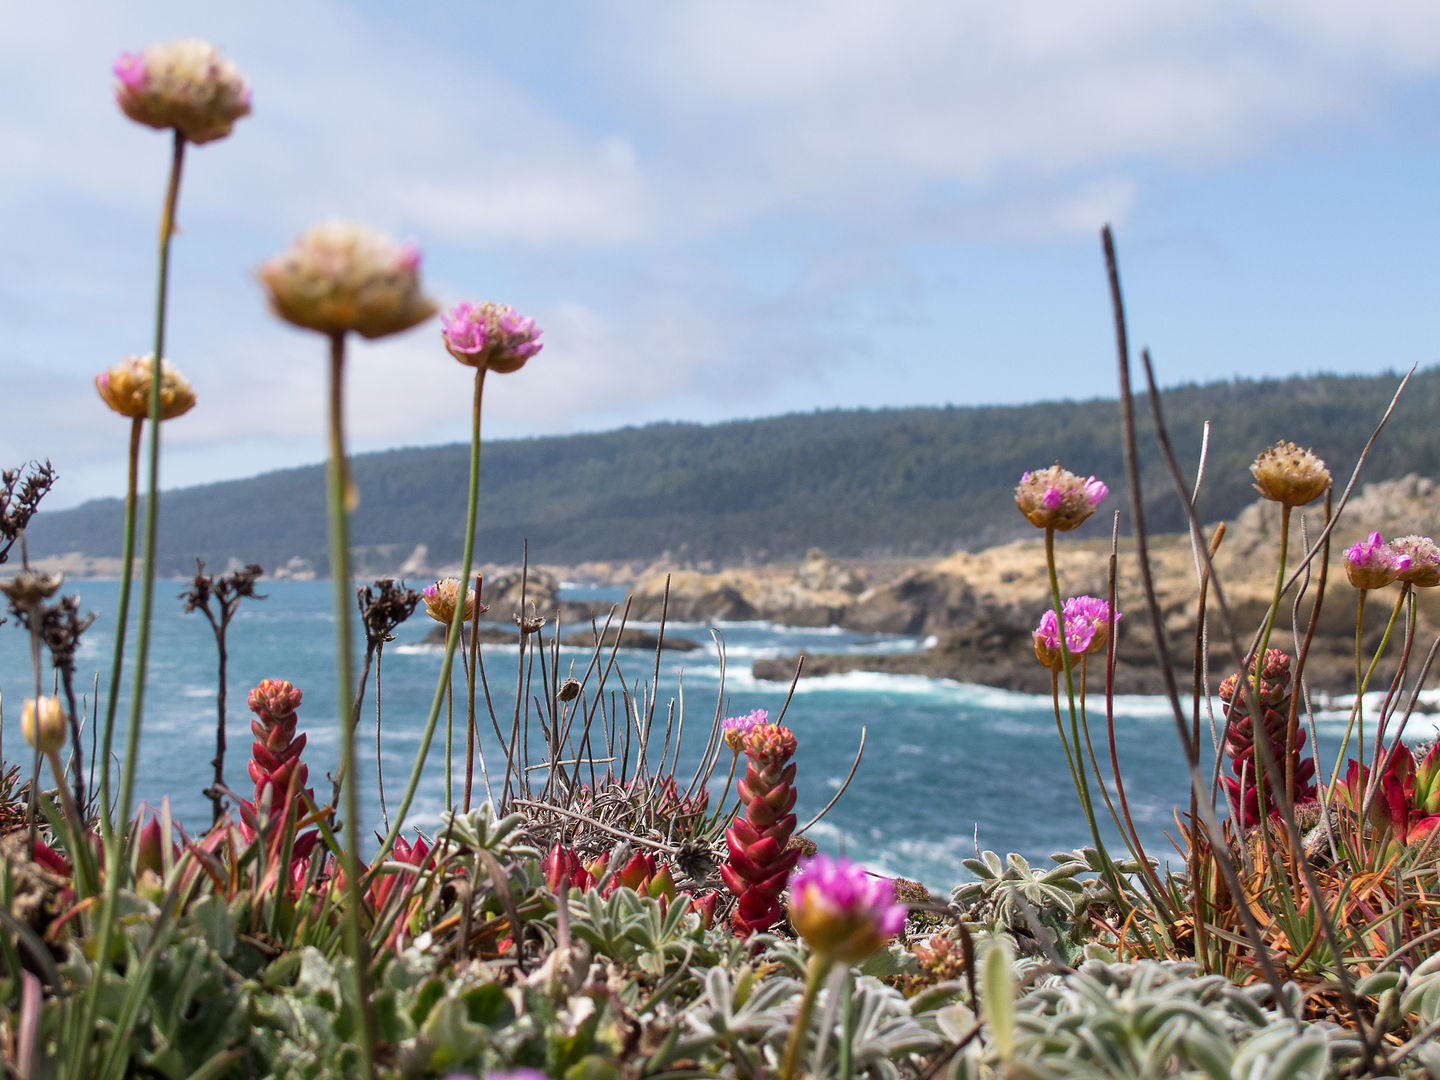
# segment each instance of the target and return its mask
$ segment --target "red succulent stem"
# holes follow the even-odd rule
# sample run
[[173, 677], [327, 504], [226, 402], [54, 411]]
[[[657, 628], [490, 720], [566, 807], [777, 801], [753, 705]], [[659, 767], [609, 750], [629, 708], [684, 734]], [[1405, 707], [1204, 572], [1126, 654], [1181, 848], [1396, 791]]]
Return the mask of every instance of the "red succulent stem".
[[743, 743], [747, 758], [747, 771], [737, 786], [743, 808], [726, 833], [730, 858], [720, 871], [725, 884], [739, 899], [732, 921], [736, 932], [744, 936], [773, 927], [783, 916], [780, 897], [801, 851], [788, 846], [797, 821], [793, 810], [797, 796], [793, 784], [797, 768], [791, 759], [798, 743], [789, 729], [772, 724], [759, 725], [746, 735]]

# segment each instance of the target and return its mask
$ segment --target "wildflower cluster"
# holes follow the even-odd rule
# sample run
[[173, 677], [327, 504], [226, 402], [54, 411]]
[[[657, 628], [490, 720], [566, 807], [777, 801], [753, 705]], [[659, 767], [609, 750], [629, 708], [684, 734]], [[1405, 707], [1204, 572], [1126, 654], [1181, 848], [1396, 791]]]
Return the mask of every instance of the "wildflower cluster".
[[[1112, 619], [1109, 602], [1092, 596], [1066, 598], [1062, 607], [1064, 623], [1064, 651], [1075, 657], [1101, 651], [1106, 647], [1112, 623], [1117, 625], [1122, 613], [1115, 612]], [[1044, 612], [1033, 635], [1034, 651], [1041, 664], [1053, 671], [1061, 671], [1065, 665], [1055, 611], [1051, 609]]]

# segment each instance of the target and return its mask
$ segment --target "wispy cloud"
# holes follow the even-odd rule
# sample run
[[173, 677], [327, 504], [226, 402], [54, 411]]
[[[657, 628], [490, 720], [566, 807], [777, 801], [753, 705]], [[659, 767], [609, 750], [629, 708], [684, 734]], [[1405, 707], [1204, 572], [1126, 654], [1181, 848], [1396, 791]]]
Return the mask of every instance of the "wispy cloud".
[[[899, 380], [873, 386], [880, 363], [920, 375], [926, 399], [994, 394], [1004, 368], [956, 378], [924, 357], [950, 355], [949, 317], [914, 249], [1063, 245], [1154, 208], [1156, 176], [1212, 174], [1384, 121], [1395, 89], [1433, 85], [1440, 70], [1440, 7], [1424, 0], [1290, 0], [1179, 5], [1117, 0], [1060, 4], [841, 0], [668, 5], [576, 4], [541, 10], [445, 3], [434, 8], [359, 8], [334, 0], [199, 7], [182, 0], [106, 5], [57, 0], [0, 7], [0, 194], [8, 261], [0, 270], [0, 453], [8, 461], [60, 444], [82, 495], [117, 489], [110, 442], [94, 424], [90, 374], [147, 341], [155, 220], [165, 164], [164, 141], [122, 121], [109, 99], [109, 62], [118, 51], [193, 33], [217, 41], [254, 83], [257, 109], [230, 140], [196, 150], [187, 163], [171, 351], [201, 392], [202, 409], [172, 427], [172, 481], [237, 473], [319, 455], [321, 365], [312, 342], [271, 322], [248, 275], [251, 267], [317, 218], [348, 215], [423, 241], [437, 296], [517, 295], [546, 328], [547, 348], [531, 373], [494, 382], [487, 430], [500, 435], [586, 430], [659, 418], [758, 415], [803, 403], [894, 401]], [[356, 351], [350, 372], [351, 428], [360, 447], [464, 438], [468, 413], [463, 377], [427, 330]]]

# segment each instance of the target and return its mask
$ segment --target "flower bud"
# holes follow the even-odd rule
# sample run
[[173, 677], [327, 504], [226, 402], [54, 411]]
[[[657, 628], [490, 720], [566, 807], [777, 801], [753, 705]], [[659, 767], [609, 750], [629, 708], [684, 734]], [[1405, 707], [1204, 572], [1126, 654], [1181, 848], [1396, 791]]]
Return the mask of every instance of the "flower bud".
[[790, 880], [789, 914], [792, 925], [811, 948], [842, 963], [850, 964], [862, 961], [904, 928], [905, 908], [895, 902], [894, 882], [890, 879], [868, 875], [863, 868], [844, 859], [818, 855], [799, 865]]
[[1253, 488], [1265, 498], [1292, 507], [1305, 505], [1322, 495], [1331, 485], [1331, 476], [1324, 463], [1309, 450], [1300, 448], [1295, 443], [1282, 440], [1259, 454], [1250, 467], [1255, 480]]
[[1093, 476], [1083, 479], [1057, 464], [1049, 468], [1025, 473], [1015, 489], [1016, 506], [1030, 523], [1038, 527], [1064, 532], [1072, 530], [1087, 520], [1108, 493], [1106, 485]]
[[442, 317], [442, 333], [448, 352], [463, 364], [505, 373], [516, 371], [544, 347], [539, 339], [543, 331], [535, 329], [534, 319], [515, 313], [508, 305], [487, 302], [480, 304], [466, 301], [459, 304]]
[[764, 770], [782, 767], [793, 756], [798, 746], [798, 740], [789, 728], [767, 722], [754, 725], [743, 737], [742, 745], [745, 752], [758, 769]]
[[26, 699], [22, 710], [21, 725], [23, 736], [30, 745], [38, 748], [41, 753], [47, 755], [58, 752], [65, 744], [67, 733], [67, 717], [57, 696], [39, 698], [38, 707], [35, 699]]
[[281, 724], [290, 719], [298, 709], [303, 699], [303, 692], [288, 681], [266, 678], [250, 690], [247, 699], [247, 707], [263, 716], [267, 724]]
[[190, 141], [201, 144], [229, 135], [235, 121], [251, 112], [251, 93], [235, 66], [221, 56], [214, 46], [197, 39], [150, 46], [140, 54], [123, 53], [114, 63], [116, 101], [132, 120], [159, 129], [174, 128]]
[[413, 245], [396, 243], [368, 227], [351, 222], [329, 221], [317, 226], [295, 240], [286, 252], [267, 261], [257, 271], [267, 291], [271, 309], [280, 317], [297, 326], [333, 335], [354, 330], [369, 339], [407, 330], [430, 317], [437, 309], [420, 291], [418, 276], [420, 253]]
[[[153, 353], [141, 356], [130, 355], [95, 377], [95, 384], [101, 398], [117, 414], [134, 419], [148, 418], [154, 366]], [[160, 420], [172, 419], [189, 411], [196, 404], [196, 397], [187, 381], [167, 359], [161, 359]]]
[[136, 843], [136, 869], [140, 871], [150, 871], [158, 875], [163, 873], [163, 838], [159, 820], [152, 816], [146, 825], [140, 829]]

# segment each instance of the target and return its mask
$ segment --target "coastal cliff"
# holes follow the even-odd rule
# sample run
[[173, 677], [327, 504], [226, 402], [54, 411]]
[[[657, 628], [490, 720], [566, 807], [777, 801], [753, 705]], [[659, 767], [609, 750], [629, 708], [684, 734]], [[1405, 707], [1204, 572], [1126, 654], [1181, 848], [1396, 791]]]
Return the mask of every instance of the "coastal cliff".
[[[637, 583], [630, 617], [656, 620], [664, 603], [672, 620], [714, 621], [761, 618], [794, 625], [839, 625], [853, 630], [934, 637], [934, 646], [919, 652], [806, 656], [803, 675], [859, 670], [920, 674], [1037, 693], [1050, 691], [1050, 675], [1032, 658], [1031, 633], [1050, 600], [1042, 540], [1035, 538], [951, 556], [883, 574], [812, 551], [797, 567], [744, 570], [651, 572]], [[1411, 476], [1362, 488], [1331, 539], [1327, 586], [1306, 668], [1311, 689], [1325, 694], [1353, 690], [1355, 593], [1345, 580], [1342, 551], [1374, 527], [1387, 534], [1440, 532], [1440, 503], [1433, 480]], [[1212, 683], [1235, 666], [1220, 604], [1222, 594], [1240, 651], [1245, 651], [1268, 606], [1275, 585], [1278, 527], [1273, 504], [1255, 503], [1229, 523], [1214, 562], [1219, 588], [1211, 588], [1208, 606]], [[1187, 535], [1151, 538], [1148, 553], [1164, 634], [1182, 691], [1190, 686], [1196, 643], [1198, 562]], [[1134, 540], [1121, 538], [1116, 557], [1117, 608], [1124, 613], [1117, 638], [1115, 689], [1117, 693], [1158, 693], [1162, 688]], [[1107, 595], [1110, 543], [1091, 540], [1057, 543], [1057, 574], [1062, 595]], [[1324, 517], [1313, 509], [1293, 531], [1287, 566], [1299, 566], [1305, 543], [1319, 537]], [[1427, 642], [1440, 624], [1440, 600], [1431, 589], [1418, 591], [1419, 641]], [[1270, 643], [1294, 654], [1294, 590], [1287, 594]], [[753, 673], [763, 679], [789, 680], [799, 657], [758, 660]], [[1385, 625], [1393, 587], [1366, 620], [1365, 647], [1377, 646]], [[1299, 632], [1303, 640], [1321, 567], [1317, 558], [1311, 565], [1311, 587], [1299, 606]], [[1381, 664], [1372, 686], [1385, 686], [1393, 670]], [[1104, 672], [1091, 669], [1092, 687]]]

